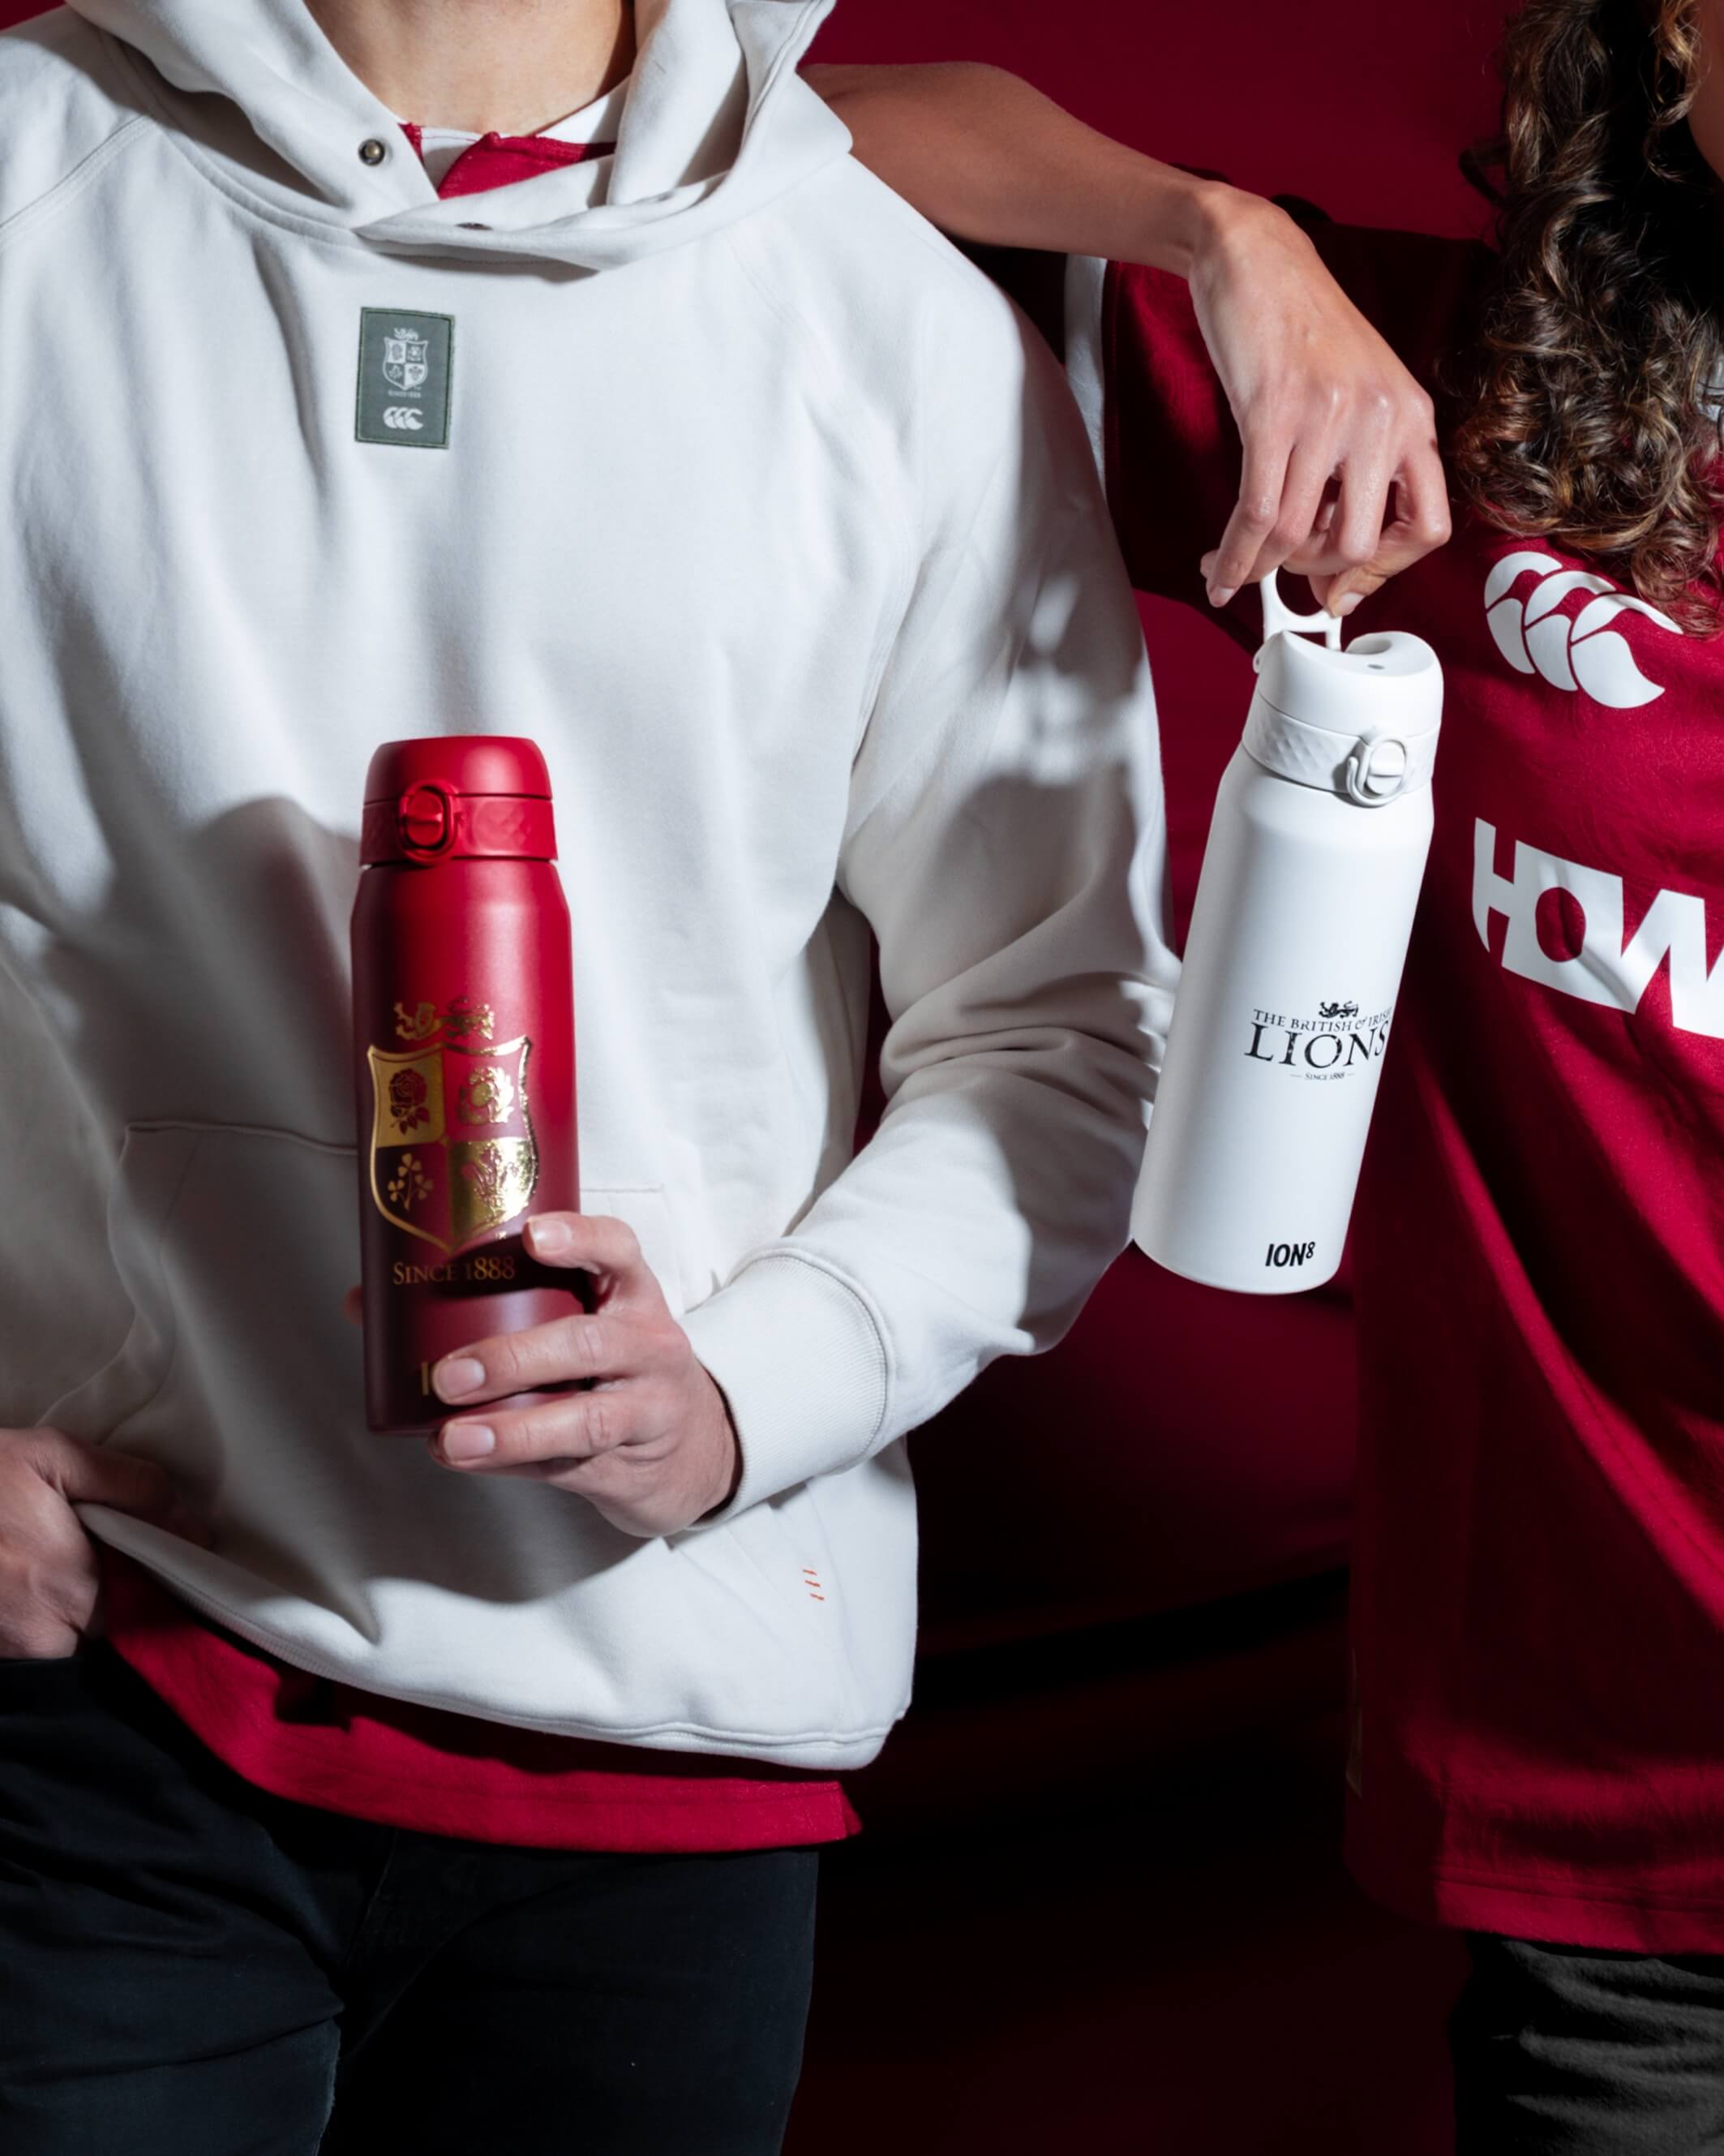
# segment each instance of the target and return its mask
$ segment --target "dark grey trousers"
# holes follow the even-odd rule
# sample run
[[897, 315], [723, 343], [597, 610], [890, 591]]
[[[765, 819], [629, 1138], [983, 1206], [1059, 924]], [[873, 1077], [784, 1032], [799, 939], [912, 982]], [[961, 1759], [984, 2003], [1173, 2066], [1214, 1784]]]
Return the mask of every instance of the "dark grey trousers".
[[1457, 2148], [1461, 2156], [1674, 2156], [1724, 2150], [1724, 1958], [1705, 1956], [1660, 1957], [1537, 1944], [1480, 1935], [1470, 1939], [1473, 1970], [1452, 2019], [1450, 2035], [1456, 2081]]
[[201, 1748], [111, 1650], [98, 1647], [64, 1662], [0, 1662], [0, 2149], [7, 2156], [777, 2156], [798, 2076], [810, 1976], [817, 1857], [811, 1851], [656, 1857], [511, 1848], [408, 1833], [282, 1801], [252, 1789]]

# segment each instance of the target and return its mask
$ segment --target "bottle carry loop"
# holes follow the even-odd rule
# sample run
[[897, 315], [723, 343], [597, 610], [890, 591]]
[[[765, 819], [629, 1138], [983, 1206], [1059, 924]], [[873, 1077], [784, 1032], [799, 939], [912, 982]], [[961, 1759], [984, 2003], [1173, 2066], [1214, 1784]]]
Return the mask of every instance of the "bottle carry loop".
[[[1275, 572], [1260, 581], [1265, 639], [1253, 663], [1260, 680], [1243, 737], [1243, 748], [1264, 768], [1299, 784], [1338, 795], [1361, 808], [1383, 808], [1429, 783], [1432, 776], [1439, 735], [1438, 724], [1408, 732], [1389, 724], [1368, 724], [1356, 729], [1320, 725], [1280, 708], [1270, 698], [1276, 679], [1290, 688], [1283, 666], [1269, 667], [1270, 688], [1263, 686], [1265, 664], [1279, 638], [1322, 634], [1325, 653], [1297, 647], [1310, 656], [1292, 665], [1308, 689], [1315, 669], [1321, 674], [1321, 692], [1314, 699], [1327, 716], [1331, 707], [1343, 711], [1352, 693], [1363, 691], [1376, 703], [1403, 670], [1388, 656], [1397, 646], [1434, 658], [1414, 639], [1371, 636], [1343, 652], [1341, 619], [1323, 610], [1303, 616], [1292, 612], [1281, 598]], [[1357, 677], [1359, 665], [1386, 679], [1367, 691]], [[1434, 721], [1441, 710], [1439, 698], [1431, 714]], [[1327, 654], [1341, 663], [1332, 669]]]
[[1272, 571], [1259, 582], [1263, 613], [1265, 644], [1277, 633], [1321, 634], [1329, 650], [1340, 650], [1342, 621], [1323, 608], [1307, 615], [1296, 615], [1280, 597], [1277, 572]]

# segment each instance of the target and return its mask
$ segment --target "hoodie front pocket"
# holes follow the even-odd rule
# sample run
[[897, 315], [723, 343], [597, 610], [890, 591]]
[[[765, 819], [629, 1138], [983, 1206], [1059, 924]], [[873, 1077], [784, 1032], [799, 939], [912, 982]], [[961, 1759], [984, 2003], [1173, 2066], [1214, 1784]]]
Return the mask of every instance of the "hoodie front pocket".
[[360, 1336], [341, 1311], [343, 1292], [359, 1278], [353, 1150], [257, 1127], [173, 1122], [129, 1126], [110, 1200], [109, 1236], [113, 1260], [133, 1308], [132, 1323], [117, 1354], [44, 1417], [79, 1436], [160, 1459], [195, 1496], [264, 1513], [290, 1456], [308, 1446], [346, 1449], [362, 1430]]
[[172, 1363], [175, 1332], [172, 1304], [165, 1283], [162, 1244], [202, 1133], [196, 1127], [128, 1125], [106, 1205], [110, 1253], [132, 1309], [131, 1321], [120, 1347], [108, 1361], [45, 1409], [40, 1421], [94, 1444], [117, 1439], [161, 1388]]

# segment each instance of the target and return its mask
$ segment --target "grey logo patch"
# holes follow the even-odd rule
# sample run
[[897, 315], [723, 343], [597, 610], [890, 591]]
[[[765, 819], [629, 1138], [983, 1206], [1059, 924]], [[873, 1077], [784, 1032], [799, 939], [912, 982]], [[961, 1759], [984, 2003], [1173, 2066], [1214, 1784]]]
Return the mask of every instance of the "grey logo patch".
[[355, 437], [360, 441], [387, 446], [441, 448], [449, 444], [454, 320], [445, 315], [368, 308], [362, 311]]

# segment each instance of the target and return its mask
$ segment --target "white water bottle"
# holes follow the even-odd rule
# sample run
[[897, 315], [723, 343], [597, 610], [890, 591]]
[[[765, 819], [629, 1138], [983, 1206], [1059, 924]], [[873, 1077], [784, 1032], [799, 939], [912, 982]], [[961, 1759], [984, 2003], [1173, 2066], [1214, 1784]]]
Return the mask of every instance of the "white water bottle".
[[1430, 780], [1441, 716], [1442, 672], [1432, 648], [1409, 634], [1367, 634], [1342, 650], [1339, 621], [1326, 614], [1293, 616], [1270, 577], [1262, 585], [1266, 639], [1255, 660], [1258, 680], [1244, 737], [1218, 792], [1134, 1212], [1133, 1238], [1157, 1262], [1200, 1283], [1253, 1293], [1293, 1293], [1331, 1279], [1340, 1263], [1433, 829]]

